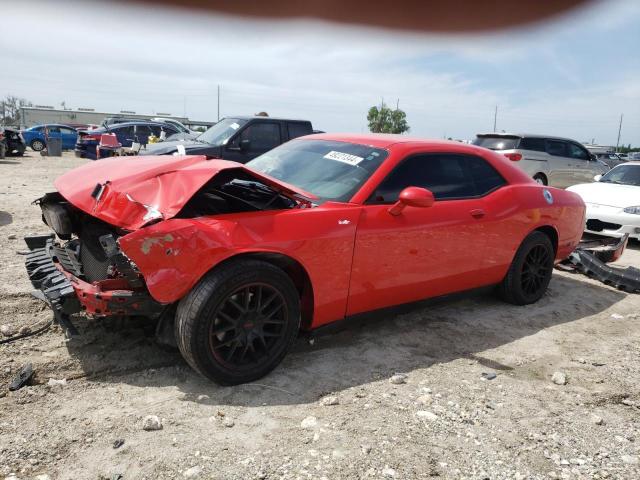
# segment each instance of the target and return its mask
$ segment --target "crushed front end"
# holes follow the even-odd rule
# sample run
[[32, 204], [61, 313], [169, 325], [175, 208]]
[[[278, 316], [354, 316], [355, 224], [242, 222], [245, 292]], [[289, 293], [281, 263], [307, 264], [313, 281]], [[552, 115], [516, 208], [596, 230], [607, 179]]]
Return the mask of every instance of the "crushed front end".
[[53, 310], [58, 323], [71, 334], [77, 333], [68, 316], [83, 311], [94, 316], [141, 316], [155, 318], [161, 314], [165, 306], [155, 301], [147, 291], [144, 280], [134, 265], [119, 249], [117, 239], [126, 232], [90, 216], [71, 205], [58, 192], [46, 195], [37, 201], [41, 208], [43, 220], [56, 234], [24, 237], [30, 251], [26, 256], [26, 268], [31, 282], [36, 289], [34, 295], [47, 303]]

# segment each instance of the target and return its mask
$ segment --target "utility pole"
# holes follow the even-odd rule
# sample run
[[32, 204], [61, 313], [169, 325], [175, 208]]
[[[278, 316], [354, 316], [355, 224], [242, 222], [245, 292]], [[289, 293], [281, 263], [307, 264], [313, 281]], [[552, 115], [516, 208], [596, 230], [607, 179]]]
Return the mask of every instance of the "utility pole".
[[217, 88], [217, 120], [219, 123], [220, 117], [220, 86], [218, 83]]
[[496, 130], [497, 122], [497, 117], [498, 107], [497, 105], [495, 106], [494, 119], [493, 131], [495, 134]]
[[617, 139], [616, 148], [616, 152], [620, 151], [619, 150], [619, 144], [620, 140], [622, 123], [623, 119], [623, 114], [621, 114], [620, 119], [618, 135]]
[[183, 117], [187, 118], [186, 117], [186, 109], [187, 97], [185, 96], [183, 96]]

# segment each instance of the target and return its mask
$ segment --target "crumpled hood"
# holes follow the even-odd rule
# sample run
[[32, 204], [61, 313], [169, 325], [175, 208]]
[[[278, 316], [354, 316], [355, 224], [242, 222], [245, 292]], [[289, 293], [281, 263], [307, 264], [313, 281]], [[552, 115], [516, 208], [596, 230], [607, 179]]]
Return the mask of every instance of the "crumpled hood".
[[110, 224], [128, 230], [135, 230], [154, 220], [161, 219], [166, 220], [176, 215], [198, 190], [222, 170], [241, 169], [261, 182], [298, 201], [310, 201], [317, 198], [314, 195], [261, 173], [254, 171], [239, 163], [223, 160], [207, 160], [205, 156], [134, 156], [132, 157], [114, 157], [86, 164], [63, 175], [55, 181], [55, 186], [61, 195], [72, 204], [85, 212]]
[[640, 186], [626, 185], [602, 182], [595, 182], [593, 183], [575, 185], [566, 189], [580, 195], [585, 203], [598, 204], [622, 208], [640, 205]]

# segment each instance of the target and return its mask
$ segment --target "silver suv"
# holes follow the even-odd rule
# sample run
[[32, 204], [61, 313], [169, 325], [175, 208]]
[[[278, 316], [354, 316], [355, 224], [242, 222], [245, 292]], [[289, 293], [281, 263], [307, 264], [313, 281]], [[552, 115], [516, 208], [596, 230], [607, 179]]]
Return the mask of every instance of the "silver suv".
[[565, 188], [577, 184], [594, 182], [594, 175], [601, 175], [608, 171], [608, 167], [599, 161], [582, 145], [574, 140], [563, 138], [540, 135], [495, 133], [479, 134], [473, 143], [477, 145], [502, 153], [539, 183], [561, 188]]

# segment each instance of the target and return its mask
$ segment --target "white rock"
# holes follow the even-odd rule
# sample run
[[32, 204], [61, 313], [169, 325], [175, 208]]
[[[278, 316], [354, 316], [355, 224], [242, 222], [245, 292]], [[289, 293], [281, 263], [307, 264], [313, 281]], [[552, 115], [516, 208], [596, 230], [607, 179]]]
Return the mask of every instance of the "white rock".
[[235, 423], [232, 419], [228, 418], [225, 418], [223, 421], [223, 425], [228, 428], [234, 427]]
[[337, 396], [330, 395], [323, 398], [321, 402], [323, 406], [330, 406], [337, 405], [339, 404], [339, 400]]
[[205, 402], [209, 400], [211, 398], [207, 395], [203, 395], [205, 394], [201, 395], [198, 395], [196, 400], [199, 402]]
[[307, 429], [311, 429], [317, 426], [317, 418], [314, 416], [309, 416], [304, 419], [303, 419], [301, 423], [301, 427]]
[[554, 372], [551, 378], [552, 382], [558, 385], [563, 385], [567, 384], [567, 378], [565, 373], [560, 371], [555, 371], [557, 372]]
[[622, 455], [621, 458], [624, 464], [630, 464], [634, 465], [639, 463], [639, 460], [637, 456], [631, 455]]
[[624, 317], [624, 316], [620, 314], [615, 313], [611, 315], [611, 318], [618, 319], [623, 319]]
[[40, 475], [35, 476], [36, 480], [51, 480], [51, 477], [47, 474], [40, 474]]
[[407, 375], [399, 373], [395, 373], [390, 379], [390, 383], [395, 384], [403, 384], [407, 382]]
[[17, 330], [9, 325], [1, 325], [0, 328], [0, 332], [3, 336], [8, 337], [15, 335], [16, 331]]
[[437, 415], [429, 411], [428, 411], [421, 410], [416, 412], [416, 416], [422, 419], [430, 421], [434, 421], [438, 419]]
[[592, 415], [592, 417], [591, 418], [593, 423], [597, 425], [602, 425], [605, 423], [603, 418], [597, 415]]
[[66, 386], [67, 382], [66, 378], [60, 379], [58, 379], [50, 378], [46, 384], [50, 387], [57, 387], [61, 388]]
[[150, 431], [161, 430], [163, 427], [162, 422], [158, 416], [153, 415], [149, 415], [145, 417], [144, 416], [142, 428], [146, 431]]
[[393, 478], [397, 475], [396, 474], [395, 470], [387, 466], [385, 466], [385, 467], [382, 471], [382, 476], [386, 478]]
[[198, 466], [195, 466], [188, 469], [183, 472], [183, 477], [188, 478], [195, 478], [199, 477], [202, 472], [202, 467]]

